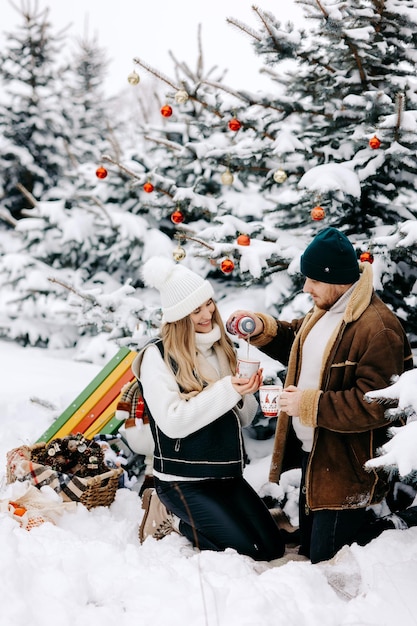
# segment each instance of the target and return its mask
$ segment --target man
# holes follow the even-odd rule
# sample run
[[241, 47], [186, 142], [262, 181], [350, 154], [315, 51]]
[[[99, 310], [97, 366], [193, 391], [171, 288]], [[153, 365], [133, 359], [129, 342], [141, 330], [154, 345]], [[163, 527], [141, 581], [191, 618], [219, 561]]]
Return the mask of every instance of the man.
[[280, 412], [275, 436], [270, 475], [271, 482], [279, 482], [281, 472], [294, 467], [302, 467], [299, 510], [301, 543], [300, 551], [314, 563], [331, 558], [343, 545], [355, 542], [364, 544], [388, 527], [396, 527], [395, 520], [405, 527], [405, 522], [395, 516], [394, 521], [370, 523], [375, 518], [368, 506], [382, 501], [388, 490], [387, 476], [382, 472], [364, 470], [364, 465], [387, 439], [388, 422], [384, 416], [386, 407], [378, 403], [368, 403], [363, 398], [367, 391], [389, 385], [391, 377], [413, 367], [411, 348], [401, 325], [396, 317], [373, 291], [371, 264], [358, 264], [354, 248], [346, 236], [335, 228], [326, 228], [315, 237], [301, 257], [301, 272], [306, 278], [303, 290], [311, 295], [315, 306], [303, 319], [286, 322], [261, 313], [254, 314], [256, 325], [250, 343], [288, 367], [286, 381], [280, 400]]

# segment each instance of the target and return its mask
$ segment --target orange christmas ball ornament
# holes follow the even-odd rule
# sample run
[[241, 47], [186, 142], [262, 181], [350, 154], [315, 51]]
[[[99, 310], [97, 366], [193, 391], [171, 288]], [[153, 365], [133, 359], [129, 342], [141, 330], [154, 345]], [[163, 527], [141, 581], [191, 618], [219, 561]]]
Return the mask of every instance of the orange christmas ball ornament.
[[147, 193], [152, 193], [154, 190], [154, 186], [151, 182], [147, 181], [143, 186], [143, 190]]
[[170, 117], [172, 115], [173, 111], [172, 107], [169, 105], [164, 105], [160, 110], [162, 116], [166, 118]]
[[374, 259], [373, 255], [371, 252], [367, 251], [362, 253], [361, 253], [359, 258], [361, 262], [368, 262], [371, 264], [373, 263]]
[[229, 129], [235, 132], [239, 130], [240, 129], [242, 125], [240, 121], [236, 118], [232, 118], [228, 123], [228, 125]]
[[381, 146], [381, 142], [379, 138], [375, 135], [369, 140], [369, 146], [373, 149], [377, 149]]
[[242, 234], [238, 236], [237, 240], [237, 244], [243, 246], [249, 246], [251, 242], [250, 239], [250, 237], [246, 234]]
[[324, 209], [320, 206], [315, 206], [311, 211], [311, 218], [316, 221], [320, 221], [325, 217], [325, 213]]
[[231, 259], [227, 258], [221, 261], [220, 267], [221, 271], [225, 274], [230, 274], [234, 269], [234, 263]]
[[97, 168], [96, 173], [97, 178], [101, 179], [105, 179], [107, 177], [108, 173], [107, 169], [102, 166], [101, 166]]
[[179, 224], [183, 222], [185, 218], [184, 214], [179, 210], [178, 209], [172, 213], [171, 216], [171, 221], [175, 224]]

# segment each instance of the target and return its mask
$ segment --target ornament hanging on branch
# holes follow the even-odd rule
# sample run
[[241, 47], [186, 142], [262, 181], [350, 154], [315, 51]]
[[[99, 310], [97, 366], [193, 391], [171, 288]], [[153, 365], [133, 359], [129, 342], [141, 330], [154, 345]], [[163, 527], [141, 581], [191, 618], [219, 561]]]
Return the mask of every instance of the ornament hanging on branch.
[[147, 193], [152, 193], [154, 190], [154, 185], [149, 181], [147, 181], [143, 186], [143, 190]]
[[229, 274], [233, 272], [235, 266], [233, 260], [227, 257], [221, 261], [220, 266], [221, 271], [225, 274]]
[[370, 148], [375, 149], [373, 150], [380, 148], [381, 144], [381, 142], [379, 138], [375, 135], [369, 140], [369, 144]]
[[108, 173], [107, 169], [103, 166], [99, 166], [96, 170], [96, 177], [100, 179], [104, 179], [107, 177]]
[[128, 75], [127, 79], [130, 85], [136, 85], [140, 82], [140, 78], [139, 76], [135, 70], [134, 70]]
[[187, 102], [189, 98], [189, 95], [185, 89], [181, 89], [176, 92], [176, 93], [174, 97], [176, 103], [179, 104], [183, 104]]
[[234, 177], [228, 167], [225, 172], [223, 172], [221, 176], [221, 180], [222, 184], [227, 185], [232, 185], [234, 181]]
[[251, 242], [250, 237], [246, 234], [240, 234], [237, 239], [237, 244], [243, 246], [249, 246]]
[[360, 254], [359, 260], [362, 262], [368, 262], [371, 264], [373, 263], [374, 259], [373, 253], [368, 250]]
[[177, 208], [171, 215], [171, 220], [174, 224], [178, 224], [182, 223], [185, 219], [185, 217], [181, 210]]
[[236, 132], [240, 129], [242, 125], [240, 121], [235, 117], [228, 122], [228, 126], [230, 130]]
[[186, 258], [186, 253], [184, 249], [178, 244], [176, 248], [174, 249], [173, 253], [173, 257], [176, 262], [179, 262]]
[[163, 106], [162, 106], [160, 110], [162, 116], [166, 118], [171, 117], [173, 112], [173, 110], [171, 106], [167, 104]]
[[273, 178], [275, 182], [281, 184], [285, 182], [287, 178], [287, 175], [285, 171], [281, 168], [278, 168], [273, 175]]
[[311, 211], [311, 218], [315, 221], [320, 221], [324, 219], [325, 215], [325, 211], [322, 206], [316, 205]]

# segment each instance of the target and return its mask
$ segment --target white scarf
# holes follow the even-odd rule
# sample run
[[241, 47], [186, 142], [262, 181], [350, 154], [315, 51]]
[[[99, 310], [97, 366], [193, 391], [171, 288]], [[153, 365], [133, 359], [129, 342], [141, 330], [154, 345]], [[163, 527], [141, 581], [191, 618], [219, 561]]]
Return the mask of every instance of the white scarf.
[[232, 374], [227, 357], [224, 351], [217, 343], [221, 337], [220, 327], [215, 323], [212, 330], [207, 333], [195, 333], [195, 339], [197, 350], [197, 360], [199, 371], [203, 379], [210, 383]]

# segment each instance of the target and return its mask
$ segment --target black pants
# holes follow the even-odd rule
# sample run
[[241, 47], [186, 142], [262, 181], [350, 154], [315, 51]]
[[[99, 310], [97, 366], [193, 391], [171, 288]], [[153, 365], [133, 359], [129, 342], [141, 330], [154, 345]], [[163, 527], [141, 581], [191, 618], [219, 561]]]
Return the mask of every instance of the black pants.
[[312, 563], [317, 563], [331, 558], [345, 545], [350, 545], [355, 542], [360, 545], [364, 545], [381, 534], [384, 530], [395, 527], [390, 522], [383, 519], [375, 519], [374, 514], [366, 508], [335, 510], [324, 510], [312, 511], [306, 506], [305, 477], [309, 454], [303, 452], [299, 505], [300, 545], [299, 553], [310, 558]]
[[197, 547], [202, 550], [222, 551], [228, 548], [234, 548], [238, 553], [247, 555], [256, 560], [270, 561], [283, 555], [285, 546], [279, 530], [271, 516], [269, 510], [259, 496], [243, 477], [228, 479], [213, 479], [198, 481], [165, 482], [155, 479], [155, 486], [159, 497], [166, 507], [181, 520], [179, 530], [185, 536]]

